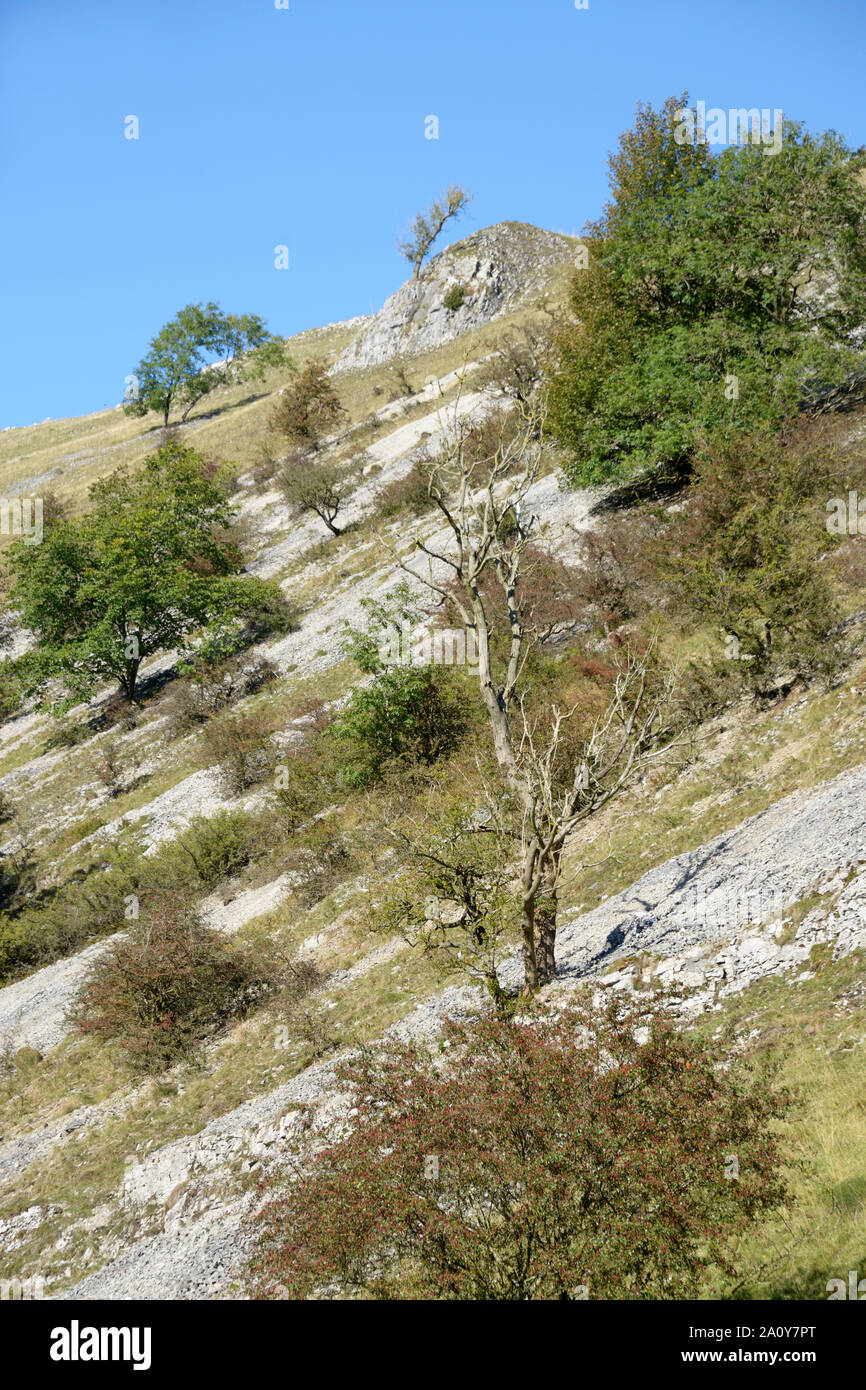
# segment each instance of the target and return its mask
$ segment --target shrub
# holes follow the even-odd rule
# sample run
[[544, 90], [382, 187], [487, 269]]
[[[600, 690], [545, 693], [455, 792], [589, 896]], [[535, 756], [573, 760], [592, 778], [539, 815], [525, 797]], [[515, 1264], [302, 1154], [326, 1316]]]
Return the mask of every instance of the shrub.
[[21, 711], [26, 700], [26, 693], [17, 664], [13, 659], [5, 658], [0, 663], [0, 721], [5, 721]]
[[371, 912], [371, 926], [390, 935], [396, 933], [450, 971], [457, 967], [483, 983], [498, 1009], [507, 1012], [516, 1002], [501, 986], [497, 966], [503, 958], [503, 940], [520, 918], [519, 892], [516, 886], [515, 840], [499, 822], [507, 820], [502, 798], [495, 820], [488, 811], [481, 834], [476, 816], [468, 814], [465, 791], [451, 798], [437, 785], [427, 799], [415, 797], [408, 830], [403, 828], [406, 820], [389, 805], [386, 811], [390, 839], [395, 840], [403, 865]]
[[123, 752], [117, 740], [111, 737], [103, 743], [96, 756], [94, 767], [95, 774], [111, 799], [117, 798], [123, 790], [125, 783]]
[[[530, 1020], [448, 1024], [444, 1055], [437, 1064], [420, 1044], [392, 1041], [340, 1068], [352, 1091], [354, 1133], [305, 1160], [297, 1179], [282, 1187], [275, 1178], [263, 1189], [267, 1200], [254, 1219], [260, 1242], [252, 1263], [255, 1296], [303, 1298], [323, 1292], [381, 1297], [484, 1300], [572, 1299], [586, 1289], [590, 1298], [695, 1298], [705, 1273], [735, 1275], [734, 1238], [787, 1197], [777, 1123], [792, 1103], [770, 1074], [748, 1071], [742, 1063], [724, 1069], [715, 1046], [686, 1038], [654, 1003], [628, 1005], [613, 998], [602, 1012], [575, 1005]], [[738, 1157], [739, 1179], [726, 1181], [726, 1160]]]
[[26, 855], [4, 862], [3, 915], [0, 919], [0, 980], [7, 981], [34, 967], [73, 953], [95, 939], [125, 927], [131, 898], [142, 900], [159, 892], [172, 892], [176, 897], [215, 888], [221, 881], [240, 871], [253, 857], [257, 826], [243, 811], [196, 818], [182, 835], [161, 845], [153, 854], [145, 855], [137, 848], [98, 846], [99, 860], [62, 886], [35, 892], [35, 875]]
[[212, 817], [196, 817], [184, 833], [164, 847], [160, 856], [161, 864], [169, 874], [174, 870], [178, 884], [194, 886], [199, 884], [209, 889], [242, 869], [251, 860], [253, 828], [250, 817], [241, 811], [223, 811]]
[[91, 723], [91, 727], [97, 730], [109, 729], [124, 732], [131, 732], [138, 724], [138, 708], [118, 694], [113, 694], [106, 699], [98, 710], [95, 718]]
[[330, 462], [312, 463], [309, 458], [300, 453], [294, 453], [278, 475], [278, 482], [287, 502], [302, 515], [312, 512], [319, 516], [333, 535], [341, 535], [341, 529], [334, 522], [345, 501], [350, 485], [348, 468]]
[[258, 487], [264, 487], [274, 479], [278, 466], [278, 461], [271, 446], [265, 441], [259, 444], [256, 458], [251, 468], [254, 484]]
[[289, 836], [302, 824], [327, 806], [344, 788], [340, 750], [333, 740], [321, 737], [320, 732], [314, 732], [308, 742], [282, 752], [276, 765], [275, 788], [275, 811], [284, 833]]
[[505, 335], [496, 345], [494, 354], [484, 366], [479, 378], [479, 385], [494, 387], [522, 406], [528, 404], [536, 392], [551, 356], [551, 336], [549, 331], [536, 328], [524, 328], [518, 332]]
[[81, 949], [86, 943], [123, 926], [125, 910], [129, 895], [145, 893], [149, 881], [146, 875], [159, 873], [158, 856], [146, 858], [116, 846], [100, 847], [101, 862], [92, 865], [61, 886], [34, 893], [35, 882], [31, 880], [25, 901], [3, 904], [7, 916], [0, 921], [0, 978], [8, 980], [28, 969]]
[[195, 661], [189, 671], [171, 692], [166, 704], [169, 727], [175, 735], [180, 736], [214, 718], [220, 711], [244, 697], [258, 691], [278, 677], [278, 669], [268, 658], [257, 654], [246, 657], [238, 654], [216, 662]]
[[386, 518], [407, 511], [414, 515], [421, 515], [431, 510], [433, 505], [429, 491], [429, 471], [421, 460], [416, 460], [409, 471], [402, 477], [391, 482], [378, 493], [376, 501], [376, 509], [379, 515]]
[[270, 418], [271, 428], [288, 439], [293, 446], [305, 448], [316, 448], [324, 435], [334, 428], [345, 414], [328, 372], [327, 364], [320, 358], [309, 362], [296, 374], [282, 391]]
[[445, 294], [443, 298], [444, 307], [451, 312], [457, 311], [466, 301], [467, 297], [465, 287], [461, 284], [454, 284]]
[[141, 920], [98, 961], [83, 983], [70, 1013], [79, 1031], [119, 1045], [129, 1062], [138, 1070], [159, 1071], [177, 1061], [191, 1057], [205, 1039], [232, 1018], [244, 1012], [267, 988], [268, 977], [248, 952], [203, 926], [188, 904], [168, 896], [143, 903]]
[[286, 962], [284, 972], [285, 982], [279, 994], [272, 1002], [271, 1011], [279, 1027], [296, 1039], [306, 1043], [311, 1049], [314, 1057], [318, 1058], [336, 1044], [327, 1010], [317, 1003], [315, 996], [325, 982], [326, 977], [312, 960], [299, 956]]
[[0, 910], [5, 911], [19, 908], [33, 893], [36, 881], [35, 866], [31, 859], [28, 849], [24, 846], [14, 853], [0, 853]]
[[341, 715], [329, 728], [328, 735], [336, 739], [343, 752], [343, 778], [348, 785], [361, 787], [375, 781], [387, 763], [398, 760], [431, 764], [458, 746], [466, 726], [463, 703], [449, 673], [434, 665], [407, 665], [396, 666], [379, 674], [369, 687], [354, 689]]
[[664, 538], [660, 567], [666, 574], [680, 608], [702, 621], [719, 626], [728, 643], [729, 656], [741, 664], [741, 674], [758, 694], [766, 695], [800, 677], [832, 673], [842, 658], [841, 650], [830, 632], [840, 621], [827, 568], [817, 562], [828, 546], [822, 491], [827, 485], [825, 469], [833, 470], [832, 454], [810, 456], [783, 440], [755, 439], [705, 447], [697, 461], [694, 483], [684, 508], [674, 515]]
[[329, 894], [344, 879], [354, 866], [352, 854], [342, 837], [327, 822], [319, 821], [309, 826], [301, 835], [297, 836], [291, 848], [282, 860], [283, 868], [295, 877], [295, 894], [303, 907], [310, 908]]
[[208, 722], [205, 726], [202, 736], [207, 754], [219, 765], [223, 785], [228, 795], [237, 795], [266, 778], [274, 764], [276, 753], [270, 742], [271, 725], [264, 715], [256, 711], [243, 713], [236, 712]]

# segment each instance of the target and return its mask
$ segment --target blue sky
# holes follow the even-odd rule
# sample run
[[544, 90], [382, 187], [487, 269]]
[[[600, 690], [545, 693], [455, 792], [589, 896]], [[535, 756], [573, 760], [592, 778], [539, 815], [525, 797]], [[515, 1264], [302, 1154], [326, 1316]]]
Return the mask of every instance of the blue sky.
[[[162, 324], [186, 303], [214, 298], [228, 311], [259, 313], [282, 335], [377, 309], [408, 273], [394, 245], [413, 214], [452, 181], [471, 188], [475, 200], [449, 239], [507, 218], [577, 233], [606, 196], [606, 156], [642, 98], [656, 103], [685, 89], [711, 106], [777, 107], [815, 130], [833, 126], [855, 146], [866, 143], [862, 66], [866, 43], [864, 0], [721, 0], [591, 0], [584, 11], [567, 0], [290, 0], [288, 10], [262, 0], [0, 0], [0, 176], [4, 204], [0, 245], [3, 329], [0, 345], [0, 427], [90, 412], [121, 400], [125, 380]], [[274, 269], [275, 246], [289, 246], [289, 270]], [[425, 140], [425, 117], [439, 117], [439, 140]], [[139, 139], [124, 138], [125, 117], [139, 119]]]

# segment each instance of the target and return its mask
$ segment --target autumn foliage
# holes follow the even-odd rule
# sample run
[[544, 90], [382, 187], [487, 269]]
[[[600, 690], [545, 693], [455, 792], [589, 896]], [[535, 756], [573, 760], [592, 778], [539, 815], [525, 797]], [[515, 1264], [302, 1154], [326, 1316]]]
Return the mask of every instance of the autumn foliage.
[[479, 1300], [696, 1297], [709, 1273], [735, 1275], [735, 1237], [786, 1196], [777, 1124], [791, 1102], [768, 1075], [744, 1067], [721, 1068], [711, 1048], [683, 1034], [656, 1004], [637, 1005], [614, 999], [600, 1013], [578, 1004], [514, 1022], [491, 1016], [476, 1024], [450, 1025], [436, 1057], [417, 1045], [391, 1041], [343, 1068], [353, 1094], [349, 1136], [304, 1160], [288, 1186], [265, 1188], [266, 1202], [258, 1214], [255, 1297], [336, 1296]]
[[201, 1043], [231, 1019], [239, 1016], [267, 987], [266, 973], [247, 951], [205, 927], [183, 897], [168, 895], [142, 903], [140, 917], [127, 934], [117, 939], [88, 975], [73, 1005], [72, 1016], [80, 1032], [118, 1044], [127, 1060], [138, 1070], [157, 1071], [194, 1054]]

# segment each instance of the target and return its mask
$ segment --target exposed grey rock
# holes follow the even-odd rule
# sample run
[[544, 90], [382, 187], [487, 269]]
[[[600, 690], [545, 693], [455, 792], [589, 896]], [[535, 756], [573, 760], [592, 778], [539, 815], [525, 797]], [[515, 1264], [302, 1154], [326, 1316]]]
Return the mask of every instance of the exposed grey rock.
[[[334, 371], [374, 366], [393, 359], [429, 351], [486, 324], [506, 311], [541, 295], [553, 274], [574, 265], [576, 258], [575, 244], [570, 238], [523, 223], [505, 222], [482, 230], [449, 247], [431, 259], [417, 279], [410, 279], [396, 292], [337, 359]], [[464, 290], [465, 299], [460, 308], [449, 310], [443, 301], [449, 290], [459, 287]]]

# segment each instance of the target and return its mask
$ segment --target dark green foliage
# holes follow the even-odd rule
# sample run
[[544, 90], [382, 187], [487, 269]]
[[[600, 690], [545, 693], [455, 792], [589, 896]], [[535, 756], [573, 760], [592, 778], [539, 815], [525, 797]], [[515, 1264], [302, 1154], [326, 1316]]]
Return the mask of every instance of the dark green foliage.
[[267, 368], [291, 365], [281, 341], [270, 334], [258, 315], [225, 315], [215, 302], [186, 305], [152, 340], [148, 352], [136, 369], [129, 387], [126, 412], [140, 417], [151, 411], [159, 412], [167, 426], [173, 409], [180, 409], [180, 420], [185, 420], [193, 406], [218, 387], [247, 378], [261, 378]]
[[365, 786], [376, 780], [386, 765], [401, 762], [431, 764], [457, 747], [465, 730], [464, 703], [455, 682], [443, 668], [432, 665], [397, 665], [377, 675], [370, 686], [355, 689], [340, 717], [329, 728], [329, 735], [337, 741], [342, 751], [344, 781], [351, 786]]
[[212, 817], [196, 817], [182, 834], [165, 845], [161, 852], [162, 867], [172, 883], [182, 887], [213, 889], [219, 882], [242, 870], [252, 859], [255, 831], [250, 817], [242, 811], [223, 811]]
[[146, 459], [140, 472], [121, 469], [91, 487], [92, 510], [77, 521], [58, 520], [37, 547], [19, 543], [10, 548], [10, 561], [16, 580], [10, 599], [39, 640], [39, 650], [30, 670], [30, 685], [36, 690], [51, 676], [61, 676], [73, 697], [85, 695], [105, 679], [116, 678], [128, 699], [134, 698], [140, 662], [158, 651], [182, 644], [202, 629], [218, 644], [265, 607], [277, 611], [283, 602], [274, 585], [240, 575], [241, 556], [223, 536], [232, 516], [223, 487], [211, 478], [204, 460], [192, 449], [172, 441]]
[[184, 897], [210, 890], [245, 867], [252, 859], [259, 830], [251, 818], [239, 810], [195, 819], [176, 839], [165, 842], [150, 856], [135, 848], [109, 846], [100, 849], [100, 858], [61, 887], [33, 892], [32, 864], [8, 862], [6, 872], [18, 883], [28, 890], [8, 892], [0, 918], [0, 981], [5, 982], [28, 970], [77, 951], [90, 942], [125, 927], [136, 900], [167, 890]]
[[698, 440], [714, 432], [738, 433], [777, 428], [786, 416], [805, 406], [816, 407], [864, 371], [864, 358], [851, 336], [866, 317], [866, 191], [859, 179], [866, 156], [852, 153], [833, 132], [816, 137], [787, 122], [780, 150], [769, 157], [761, 145], [733, 146], [713, 160], [703, 146], [677, 143], [674, 98], [660, 113], [640, 112], [637, 129], [623, 138], [619, 161], [614, 160], [614, 203], [590, 230], [588, 267], [574, 271], [571, 300], [575, 321], [559, 337], [560, 364], [550, 386], [551, 425], [571, 454], [569, 473], [575, 485], [623, 479], [642, 469], [674, 472], [688, 461]]

